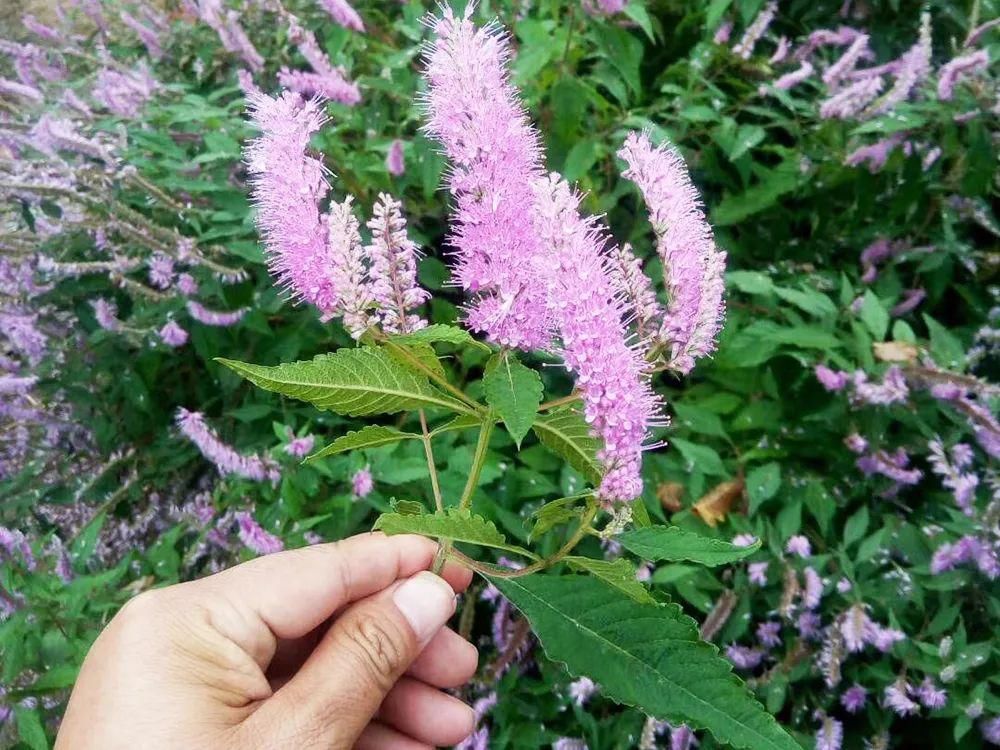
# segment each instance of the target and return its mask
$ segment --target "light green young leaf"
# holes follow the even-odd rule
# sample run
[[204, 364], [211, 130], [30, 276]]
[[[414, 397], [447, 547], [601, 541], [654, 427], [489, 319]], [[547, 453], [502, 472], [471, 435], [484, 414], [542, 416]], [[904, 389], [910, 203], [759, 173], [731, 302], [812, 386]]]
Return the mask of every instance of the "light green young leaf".
[[532, 514], [531, 518], [535, 520], [529, 538], [535, 539], [546, 533], [555, 526], [569, 521], [579, 517], [582, 507], [577, 506], [578, 502], [585, 498], [590, 497], [592, 493], [588, 492], [561, 498], [551, 501], [542, 506]]
[[455, 508], [448, 508], [442, 513], [415, 515], [405, 515], [397, 513], [384, 513], [375, 522], [372, 530], [381, 531], [389, 535], [409, 533], [496, 548], [531, 558], [536, 557], [531, 552], [515, 545], [508, 544], [504, 535], [499, 531], [494, 523], [468, 511]]
[[625, 558], [620, 558], [610, 561], [578, 556], [567, 556], [564, 560], [575, 571], [588, 573], [621, 591], [634, 600], [643, 603], [654, 603], [655, 601], [645, 587], [636, 577], [637, 570], [635, 566]]
[[596, 485], [601, 481], [602, 471], [596, 455], [601, 442], [590, 434], [590, 429], [580, 414], [569, 408], [553, 411], [539, 416], [532, 425], [532, 429], [542, 444], [554, 453], [564, 459], [590, 482]]
[[420, 439], [420, 435], [401, 431], [391, 427], [376, 425], [368, 425], [357, 431], [350, 431], [344, 435], [335, 439], [332, 443], [307, 457], [306, 462], [352, 450], [382, 446], [409, 439]]
[[[441, 378], [446, 376], [444, 368], [430, 344], [422, 342], [413, 342], [402, 344], [396, 342], [396, 347], [388, 347], [384, 350], [395, 360], [406, 368], [411, 369], [419, 376], [424, 376], [428, 370]], [[413, 363], [412, 359], [416, 360], [427, 370], [422, 370]]]
[[422, 343], [432, 344], [440, 342], [473, 347], [488, 352], [489, 348], [486, 344], [477, 340], [466, 330], [455, 326], [443, 324], [434, 324], [410, 333], [392, 335], [391, 340], [399, 344]]
[[771, 462], [762, 466], [756, 467], [747, 474], [746, 481], [746, 489], [749, 500], [749, 512], [752, 516], [762, 504], [776, 495], [781, 486], [781, 465], [775, 462]]
[[310, 403], [318, 408], [349, 416], [366, 416], [422, 408], [444, 408], [463, 413], [470, 413], [469, 407], [435, 389], [426, 378], [399, 364], [382, 349], [370, 347], [360, 347], [317, 356], [314, 360], [283, 364], [272, 367], [251, 364], [220, 358], [216, 360], [265, 390], [272, 391]]
[[870, 290], [866, 290], [860, 311], [859, 316], [866, 327], [876, 341], [884, 340], [890, 322], [889, 313], [875, 294]]
[[454, 431], [478, 428], [482, 426], [483, 420], [477, 416], [471, 415], [460, 415], [439, 426], [431, 431], [431, 437], [441, 434]]
[[708, 729], [721, 744], [756, 750], [802, 750], [751, 695], [714, 646], [699, 639], [697, 625], [674, 604], [645, 604], [634, 601], [624, 593], [589, 576], [534, 575], [510, 579], [490, 578], [491, 582], [526, 616], [550, 659], [563, 662], [574, 676], [586, 675], [601, 685], [603, 695], [672, 724], [686, 723], [694, 729]]
[[748, 547], [739, 547], [720, 539], [704, 536], [683, 530], [679, 527], [658, 525], [624, 532], [616, 537], [626, 549], [643, 559], [654, 561], [689, 561], [708, 566], [715, 566], [729, 564], [743, 559], [760, 549], [760, 541]]
[[518, 447], [535, 420], [542, 397], [543, 387], [539, 374], [534, 369], [524, 366], [511, 352], [505, 352], [491, 358], [486, 367], [483, 382], [485, 396], [488, 404], [496, 410]]

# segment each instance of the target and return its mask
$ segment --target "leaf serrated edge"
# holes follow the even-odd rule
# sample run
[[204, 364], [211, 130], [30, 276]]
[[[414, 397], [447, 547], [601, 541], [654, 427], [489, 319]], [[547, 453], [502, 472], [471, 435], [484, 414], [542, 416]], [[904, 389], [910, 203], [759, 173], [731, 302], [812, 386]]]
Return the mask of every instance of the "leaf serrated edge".
[[[310, 455], [305, 458], [303, 464], [331, 455], [335, 455], [350, 450], [355, 450], [363, 448], [378, 447], [410, 439], [421, 439], [420, 434], [398, 431], [393, 428], [380, 425], [367, 425], [359, 430], [352, 430], [337, 438], [333, 442]], [[352, 437], [361, 436], [372, 428], [391, 431], [392, 434], [384, 434], [381, 440], [343, 447], [344, 443], [350, 441]]]

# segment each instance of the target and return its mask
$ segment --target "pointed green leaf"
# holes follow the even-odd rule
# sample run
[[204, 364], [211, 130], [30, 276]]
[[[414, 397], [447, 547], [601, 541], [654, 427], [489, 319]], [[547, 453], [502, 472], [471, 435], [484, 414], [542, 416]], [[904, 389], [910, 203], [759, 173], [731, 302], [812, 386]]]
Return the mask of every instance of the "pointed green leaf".
[[511, 352], [505, 352], [491, 358], [486, 367], [483, 382], [484, 390], [487, 402], [498, 413], [518, 447], [535, 420], [542, 397], [543, 387], [539, 374], [534, 369], [524, 366]]
[[655, 601], [645, 587], [636, 577], [637, 570], [635, 565], [623, 557], [612, 561], [576, 556], [567, 556], [564, 560], [573, 569], [578, 571], [587, 572], [623, 592], [631, 598], [641, 603], [654, 603]]
[[601, 685], [603, 695], [673, 724], [686, 723], [694, 729], [708, 729], [720, 743], [755, 750], [802, 750], [752, 696], [714, 646], [699, 639], [697, 625], [674, 604], [645, 604], [634, 601], [622, 592], [589, 576], [534, 575], [516, 578], [489, 577], [490, 581], [526, 616], [549, 658], [565, 663], [572, 675], [586, 675]]
[[26, 708], [17, 704], [14, 709], [17, 730], [20, 740], [31, 750], [48, 750], [49, 745], [44, 728], [37, 710]]
[[420, 435], [401, 431], [391, 427], [376, 425], [368, 425], [357, 431], [351, 431], [336, 439], [330, 444], [306, 458], [306, 462], [356, 449], [378, 447], [409, 439], [421, 439]]
[[314, 360], [283, 364], [272, 367], [251, 364], [220, 358], [216, 360], [262, 388], [311, 403], [318, 408], [349, 416], [366, 416], [422, 408], [441, 407], [468, 414], [468, 407], [434, 388], [426, 378], [399, 364], [382, 348], [360, 347], [317, 356]]
[[494, 523], [468, 511], [455, 508], [447, 508], [444, 513], [416, 515], [405, 515], [397, 513], [384, 513], [376, 521], [372, 530], [381, 531], [389, 535], [409, 533], [496, 548], [532, 558], [536, 557], [527, 550], [507, 543], [506, 538], [497, 528]]
[[601, 481], [602, 471], [596, 455], [601, 442], [591, 435], [589, 427], [579, 413], [570, 408], [564, 408], [540, 415], [532, 425], [532, 429], [542, 444], [554, 453], [563, 458], [589, 481], [596, 485]]
[[547, 503], [534, 512], [531, 517], [535, 520], [530, 535], [529, 539], [535, 539], [546, 533], [555, 526], [569, 521], [580, 516], [581, 508], [575, 507], [579, 500], [593, 496], [591, 492], [587, 492], [554, 500]]
[[489, 352], [489, 346], [477, 340], [466, 330], [458, 327], [444, 324], [434, 324], [410, 333], [394, 335], [390, 338], [396, 343], [411, 343], [420, 342], [428, 344], [438, 342], [469, 346]]
[[414, 359], [421, 363], [423, 367], [441, 377], [446, 377], [445, 370], [433, 348], [428, 344], [420, 342], [414, 342], [406, 344], [395, 343], [394, 347], [385, 347], [390, 356], [405, 367], [412, 369], [420, 376], [427, 374], [418, 367], [414, 365], [410, 358]]
[[683, 530], [679, 527], [659, 525], [625, 532], [615, 537], [626, 549], [644, 559], [655, 561], [690, 561], [709, 566], [724, 565], [744, 559], [758, 550], [761, 546], [759, 541], [749, 547], [739, 547], [723, 540], [704, 536]]

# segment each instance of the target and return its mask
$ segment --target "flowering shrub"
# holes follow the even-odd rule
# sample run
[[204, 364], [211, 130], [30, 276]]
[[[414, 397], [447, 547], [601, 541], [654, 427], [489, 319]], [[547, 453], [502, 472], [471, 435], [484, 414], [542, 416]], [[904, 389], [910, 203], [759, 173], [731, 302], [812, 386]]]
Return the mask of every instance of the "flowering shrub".
[[374, 528], [427, 534], [483, 577], [465, 598], [458, 626], [482, 647], [482, 675], [467, 693], [480, 721], [466, 747], [975, 747], [1000, 741], [995, 622], [1000, 612], [1000, 425], [996, 417], [996, 220], [991, 208], [997, 152], [996, 3], [942, 4], [904, 16], [889, 2], [786, 7], [775, 2], [502, 4], [468, 11], [366, 3], [192, 0], [164, 6], [79, 0], [48, 17], [23, 16], [0, 48], [0, 738], [46, 748], [81, 659], [101, 626], [134, 592], [215, 571], [238, 560]]

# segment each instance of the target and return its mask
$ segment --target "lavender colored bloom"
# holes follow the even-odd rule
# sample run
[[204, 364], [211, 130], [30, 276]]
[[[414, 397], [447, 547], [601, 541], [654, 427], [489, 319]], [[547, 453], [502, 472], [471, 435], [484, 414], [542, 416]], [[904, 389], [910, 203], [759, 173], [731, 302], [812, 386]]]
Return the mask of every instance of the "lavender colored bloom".
[[814, 612], [806, 611], [799, 614], [797, 619], [796, 626], [799, 634], [801, 638], [808, 640], [816, 638], [820, 632], [821, 620], [820, 615]]
[[725, 648], [725, 657], [738, 669], [744, 671], [750, 671], [758, 667], [762, 662], [764, 655], [762, 651], [735, 644], [731, 644]]
[[663, 316], [663, 310], [658, 302], [650, 278], [643, 272], [641, 260], [633, 253], [631, 246], [626, 243], [620, 247], [611, 248], [610, 255], [612, 280], [625, 302], [629, 317], [634, 319], [639, 340], [645, 342], [650, 340], [656, 334]]
[[815, 741], [815, 750], [841, 750], [843, 739], [843, 723], [831, 717], [825, 716], [820, 727], [816, 734]]
[[426, 57], [426, 76], [428, 84], [426, 133], [440, 142], [452, 165], [447, 186], [455, 203], [455, 227], [449, 241], [457, 249], [454, 277], [462, 288], [474, 296], [467, 312], [467, 324], [500, 345], [526, 349], [546, 348], [550, 342], [550, 326], [543, 295], [540, 291], [534, 261], [545, 253], [524, 215], [525, 208], [534, 204], [533, 183], [544, 174], [538, 132], [532, 127], [506, 69], [511, 46], [497, 25], [477, 28], [470, 18], [470, 7], [460, 19], [448, 9], [434, 23], [434, 38]]
[[861, 403], [872, 405], [888, 405], [905, 402], [910, 394], [905, 378], [901, 369], [894, 365], [887, 370], [881, 384], [869, 382], [867, 375], [861, 369], [855, 372], [853, 378], [854, 396]]
[[974, 509], [975, 495], [979, 482], [979, 476], [973, 472], [962, 472], [964, 468], [968, 467], [971, 462], [971, 448], [964, 444], [956, 444], [952, 449], [952, 461], [949, 461], [939, 438], [928, 442], [928, 462], [935, 474], [942, 478], [942, 485], [952, 492], [957, 506], [967, 515], [972, 515]]
[[733, 22], [730, 20], [726, 20], [718, 26], [713, 35], [713, 42], [718, 45], [725, 45], [729, 42], [733, 28]]
[[602, 238], [593, 220], [580, 217], [579, 199], [564, 181], [553, 175], [535, 185], [534, 218], [535, 234], [550, 251], [546, 266], [540, 266], [547, 288], [547, 304], [561, 340], [560, 352], [569, 370], [573, 372], [583, 399], [585, 419], [604, 442], [598, 456], [606, 470], [598, 493], [606, 501], [627, 501], [639, 496], [642, 490], [641, 456], [649, 427], [659, 419], [660, 405], [649, 384], [641, 350], [629, 346], [622, 318], [622, 306], [615, 292], [605, 257], [601, 255]]
[[161, 289], [167, 289], [173, 284], [174, 276], [174, 262], [170, 257], [162, 254], [156, 254], [148, 261], [148, 274], [150, 283], [155, 287]]
[[956, 83], [963, 78], [976, 72], [987, 69], [989, 62], [989, 57], [986, 50], [979, 50], [969, 53], [953, 58], [940, 69], [937, 92], [939, 101], [952, 101], [954, 94], [954, 88]]
[[0, 377], [0, 395], [9, 395], [14, 394], [19, 395], [23, 395], [29, 391], [37, 382], [37, 377], [33, 376], [29, 376], [21, 377], [3, 373]]
[[811, 77], [814, 72], [814, 67], [809, 61], [802, 61], [800, 67], [781, 76], [772, 84], [775, 89], [782, 90], [789, 90]]
[[370, 293], [376, 304], [376, 314], [383, 330], [392, 333], [406, 333], [426, 327], [427, 321], [411, 311], [425, 302], [431, 296], [417, 283], [417, 268], [418, 250], [415, 244], [408, 238], [400, 204], [389, 195], [382, 193], [378, 197], [368, 226], [372, 233], [372, 243], [365, 249], [371, 265], [368, 272]]
[[737, 547], [743, 548], [752, 546], [758, 541], [757, 537], [751, 534], [745, 533], [734, 536], [730, 543]]
[[70, 121], [53, 117], [47, 114], [41, 116], [31, 131], [31, 144], [40, 151], [56, 159], [58, 151], [67, 151], [83, 155], [103, 162], [108, 165], [112, 165], [116, 162], [114, 157], [108, 149], [102, 144], [79, 135]]
[[838, 592], [842, 594], [846, 593], [851, 590], [853, 586], [850, 580], [846, 578], [842, 578], [837, 581], [836, 588]]
[[854, 714], [860, 711], [865, 705], [867, 701], [867, 691], [863, 686], [856, 684], [844, 691], [840, 699], [841, 704], [848, 713]]
[[241, 510], [234, 515], [238, 526], [238, 535], [242, 543], [249, 549], [259, 555], [272, 554], [284, 550], [284, 544], [280, 538], [266, 531], [256, 522], [251, 514]]
[[653, 568], [652, 564], [645, 562], [637, 567], [635, 575], [636, 579], [637, 580], [644, 583], [648, 582], [652, 579]]
[[855, 68], [859, 60], [870, 52], [868, 44], [869, 38], [867, 34], [859, 34], [851, 43], [849, 47], [839, 59], [825, 71], [822, 78], [824, 83], [830, 87], [836, 86], [839, 82], [843, 78]]
[[0, 525], [0, 549], [10, 561], [19, 558], [27, 570], [33, 571], [37, 565], [29, 540], [23, 532], [17, 529], [9, 529]]
[[1000, 17], [985, 22], [970, 30], [963, 45], [966, 49], [979, 43], [981, 39], [987, 32], [1000, 25]]
[[374, 488], [374, 483], [372, 474], [369, 468], [365, 467], [355, 472], [352, 478], [352, 491], [355, 496], [360, 499], [365, 497], [371, 493]]
[[912, 686], [908, 685], [905, 681], [899, 680], [886, 688], [884, 692], [884, 705], [900, 716], [909, 716], [918, 713], [920, 708], [918, 704], [911, 700], [908, 695], [912, 690]]
[[868, 450], [869, 445], [867, 440], [863, 437], [856, 433], [847, 436], [844, 440], [846, 447], [852, 452], [859, 455]]
[[319, 97], [350, 106], [358, 104], [361, 100], [361, 95], [357, 84], [347, 79], [343, 71], [334, 67], [322, 72], [294, 71], [283, 67], [278, 74], [278, 80], [281, 85], [291, 91], [307, 97]]
[[781, 623], [777, 621], [767, 621], [759, 624], [756, 632], [756, 636], [759, 642], [765, 647], [770, 649], [781, 645], [782, 641], [780, 636], [781, 628]]
[[805, 584], [802, 594], [803, 605], [806, 609], [811, 610], [818, 608], [822, 598], [824, 585], [821, 576], [811, 567], [806, 567], [803, 573]]
[[114, 302], [101, 298], [90, 302], [96, 320], [98, 324], [102, 329], [113, 332], [119, 331], [122, 325], [120, 320], [117, 317], [117, 306]]
[[791, 44], [788, 38], [782, 35], [779, 40], [775, 51], [769, 59], [768, 62], [773, 65], [780, 64], [786, 60], [791, 50]]
[[765, 562], [756, 562], [748, 564], [748, 578], [751, 583], [762, 587], [767, 585], [767, 577], [766, 575], [769, 563]]
[[127, 118], [137, 118], [144, 106], [160, 88], [144, 63], [143, 62], [126, 72], [111, 68], [102, 69], [98, 74], [92, 93], [94, 99], [112, 113]]
[[178, 275], [177, 280], [176, 287], [179, 292], [185, 296], [192, 296], [197, 294], [199, 287], [197, 282], [194, 277], [187, 273], [182, 273]]
[[312, 451], [315, 441], [315, 436], [309, 435], [298, 437], [294, 437], [289, 428], [289, 441], [284, 447], [285, 452], [292, 456], [300, 458], [304, 457]]
[[588, 750], [588, 747], [585, 741], [581, 739], [565, 737], [561, 737], [552, 743], [552, 750]]
[[657, 236], [657, 251], [663, 261], [665, 286], [670, 300], [659, 335], [670, 348], [670, 366], [682, 373], [692, 370], [696, 358], [710, 354], [715, 349], [715, 339], [721, 327], [725, 309], [723, 298], [726, 254], [718, 250], [695, 189], [680, 153], [666, 143], [654, 148], [646, 134], [630, 133], [618, 154], [628, 165], [622, 176], [635, 182], [642, 193], [650, 212], [650, 219]]
[[320, 4], [327, 12], [336, 23], [348, 29], [364, 33], [365, 29], [362, 19], [354, 8], [345, 0], [319, 0]]
[[928, 677], [917, 687], [914, 693], [921, 704], [926, 708], [933, 710], [943, 708], [947, 701], [947, 692], [943, 689], [937, 687], [932, 680]]
[[189, 411], [181, 407], [177, 410], [176, 420], [180, 432], [193, 443], [205, 457], [214, 464], [223, 475], [234, 475], [257, 481], [267, 480], [275, 482], [280, 478], [277, 466], [268, 458], [255, 455], [242, 455], [221, 441], [216, 433], [206, 424], [203, 413]]
[[174, 321], [169, 321], [159, 330], [159, 336], [163, 343], [171, 347], [179, 347], [184, 345], [188, 339], [188, 333]]
[[579, 706], [584, 706], [590, 699], [597, 690], [597, 685], [590, 678], [583, 676], [570, 684], [569, 689], [569, 693], [574, 703]]
[[744, 32], [740, 40], [733, 48], [733, 53], [744, 59], [749, 60], [757, 43], [768, 29], [777, 12], [778, 4], [776, 0], [770, 0], [758, 14]]
[[859, 166], [865, 163], [871, 173], [877, 172], [883, 168], [893, 150], [903, 142], [904, 136], [897, 133], [868, 146], [860, 147], [846, 156], [844, 164], [848, 166]]
[[874, 116], [885, 114], [902, 102], [907, 100], [915, 89], [929, 73], [931, 68], [931, 33], [929, 13], [925, 12], [921, 14], [921, 22], [918, 41], [899, 59], [892, 88], [871, 107], [867, 110], [867, 114]]
[[861, 79], [842, 89], [821, 103], [820, 108], [820, 117], [827, 119], [851, 119], [857, 117], [880, 93], [884, 85], [884, 79], [878, 75]]
[[785, 551], [789, 554], [793, 554], [803, 558], [811, 556], [811, 545], [809, 541], [805, 536], [799, 535], [794, 535], [787, 541]]
[[843, 371], [832, 370], [824, 365], [820, 364], [815, 367], [815, 376], [820, 383], [827, 391], [834, 392], [840, 391], [846, 386], [849, 379], [849, 374]]
[[926, 290], [919, 288], [903, 290], [903, 299], [891, 309], [890, 314], [894, 317], [901, 317], [911, 312], [919, 306], [927, 296]]
[[670, 750], [691, 750], [699, 744], [692, 730], [686, 725], [682, 724], [676, 727], [670, 726]]
[[248, 308], [242, 308], [232, 311], [218, 311], [207, 308], [193, 300], [188, 300], [186, 306], [188, 313], [197, 321], [205, 325], [217, 327], [226, 327], [234, 325], [241, 321], [244, 316], [248, 312]]
[[1000, 745], [1000, 716], [984, 721], [980, 724], [980, 729], [982, 736], [985, 741], [995, 745]]
[[120, 11], [120, 18], [125, 25], [137, 34], [141, 42], [146, 48], [150, 56], [154, 60], [160, 60], [163, 55], [163, 50], [159, 34], [157, 31], [146, 26], [125, 10]]
[[35, 87], [5, 78], [0, 77], [0, 94], [7, 96], [14, 96], [40, 104], [44, 102], [45, 98], [43, 93]]
[[399, 139], [394, 139], [391, 144], [386, 157], [386, 168], [390, 175], [398, 177], [405, 173], [405, 167], [403, 141]]
[[920, 482], [923, 475], [921, 470], [908, 468], [909, 464], [909, 456], [903, 448], [899, 448], [893, 453], [879, 451], [859, 458], [856, 463], [858, 469], [867, 476], [878, 474], [886, 477], [901, 485], [914, 485]]
[[57, 30], [41, 22], [34, 16], [30, 14], [26, 14], [22, 16], [22, 23], [27, 30], [40, 38], [58, 45], [64, 42], [64, 35]]

